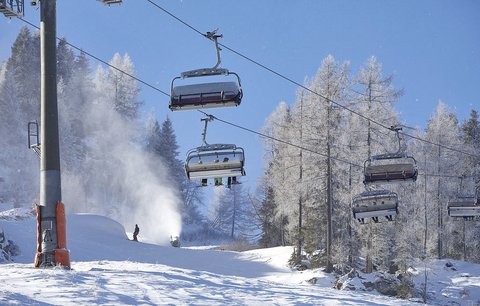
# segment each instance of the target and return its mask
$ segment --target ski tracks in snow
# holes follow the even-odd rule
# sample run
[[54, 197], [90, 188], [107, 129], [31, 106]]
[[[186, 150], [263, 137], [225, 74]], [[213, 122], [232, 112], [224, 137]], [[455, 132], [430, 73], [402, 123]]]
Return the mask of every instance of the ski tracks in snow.
[[160, 305], [255, 305], [259, 304], [280, 305], [394, 305], [398, 300], [363, 293], [345, 292], [308, 284], [291, 284], [259, 279], [224, 275], [203, 271], [174, 268], [165, 265], [122, 261], [98, 261], [94, 262], [74, 262], [74, 270], [52, 269], [36, 269], [26, 264], [3, 264], [0, 276], [1, 289], [0, 294], [0, 304], [18, 303], [28, 305]]

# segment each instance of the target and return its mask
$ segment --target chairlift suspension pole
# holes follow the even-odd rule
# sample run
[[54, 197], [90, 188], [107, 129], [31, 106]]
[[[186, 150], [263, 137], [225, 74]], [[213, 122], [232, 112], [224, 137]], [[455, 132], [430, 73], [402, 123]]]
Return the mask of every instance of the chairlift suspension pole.
[[205, 146], [209, 144], [206, 141], [207, 128], [208, 124], [209, 121], [213, 121], [214, 117], [211, 115], [207, 115], [207, 117], [205, 118], [203, 118], [200, 120], [205, 122], [204, 127], [202, 134], [202, 145]]
[[211, 69], [216, 69], [220, 66], [221, 62], [220, 52], [221, 50], [218, 43], [218, 38], [222, 38], [223, 36], [221, 33], [220, 35], [216, 34], [216, 33], [218, 29], [211, 32], [207, 32], [205, 35], [207, 38], [215, 42], [215, 45], [217, 57], [217, 62], [215, 66]]
[[391, 128], [390, 129], [396, 133], [396, 135], [398, 142], [398, 149], [397, 154], [398, 154], [402, 153], [403, 149], [402, 151], [401, 143], [400, 132], [402, 129], [402, 127], [396, 126], [391, 126]]

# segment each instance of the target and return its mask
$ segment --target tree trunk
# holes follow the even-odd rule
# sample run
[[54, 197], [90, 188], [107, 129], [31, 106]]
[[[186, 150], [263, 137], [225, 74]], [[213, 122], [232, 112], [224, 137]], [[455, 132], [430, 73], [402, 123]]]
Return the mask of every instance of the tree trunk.
[[325, 272], [330, 273], [333, 268], [331, 261], [332, 232], [332, 191], [331, 184], [332, 186], [331, 164], [331, 160], [330, 156], [331, 152], [330, 145], [330, 109], [331, 107], [329, 102], [327, 105], [327, 229], [326, 262], [326, 267]]
[[[438, 229], [437, 246], [437, 253], [439, 259], [442, 259], [443, 255], [443, 222], [442, 205], [440, 201], [440, 194], [441, 182], [439, 177], [437, 180], [437, 200], [438, 218], [437, 231]], [[437, 171], [437, 174], [440, 174], [440, 158], [441, 154], [440, 147], [438, 147]]]

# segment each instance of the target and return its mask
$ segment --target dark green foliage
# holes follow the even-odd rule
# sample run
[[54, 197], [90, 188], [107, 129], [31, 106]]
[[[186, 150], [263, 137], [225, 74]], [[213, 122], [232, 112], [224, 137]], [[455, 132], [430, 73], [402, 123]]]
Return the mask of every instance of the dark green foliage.
[[261, 206], [258, 210], [258, 217], [260, 218], [262, 234], [259, 240], [259, 245], [265, 248], [269, 247], [273, 247], [282, 245], [282, 240], [281, 225], [276, 218], [277, 212], [277, 206], [274, 199], [273, 188], [267, 185], [264, 189], [265, 195], [262, 201]]

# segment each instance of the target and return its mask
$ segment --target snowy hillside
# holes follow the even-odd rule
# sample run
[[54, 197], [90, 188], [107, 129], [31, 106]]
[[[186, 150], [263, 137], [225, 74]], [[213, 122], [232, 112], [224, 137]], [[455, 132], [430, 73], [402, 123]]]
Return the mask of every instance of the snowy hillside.
[[[71, 252], [72, 270], [54, 269], [35, 269], [32, 264], [35, 246], [35, 219], [15, 220], [11, 212], [4, 212], [0, 217], [0, 230], [4, 231], [6, 239], [14, 241], [20, 247], [20, 254], [14, 258], [14, 262], [4, 262], [0, 267], [0, 304], [41, 305], [83, 305], [106, 304], [111, 305], [128, 304], [156, 305], [160, 304], [207, 305], [234, 305], [245, 304], [283, 305], [288, 304], [305, 305], [413, 305], [417, 303], [387, 297], [371, 292], [333, 289], [334, 276], [325, 274], [318, 270], [300, 272], [291, 270], [285, 265], [292, 251], [289, 246], [257, 250], [240, 253], [202, 248], [177, 248], [130, 241], [122, 225], [110, 219], [94, 215], [68, 215], [68, 246]], [[429, 289], [432, 305], [443, 305], [451, 303], [463, 305], [477, 305], [480, 301], [480, 265], [451, 261], [453, 267], [445, 268], [446, 261], [435, 261], [428, 264], [429, 274]], [[417, 268], [417, 281], [423, 280], [423, 269]], [[316, 285], [307, 281], [317, 277]]]

